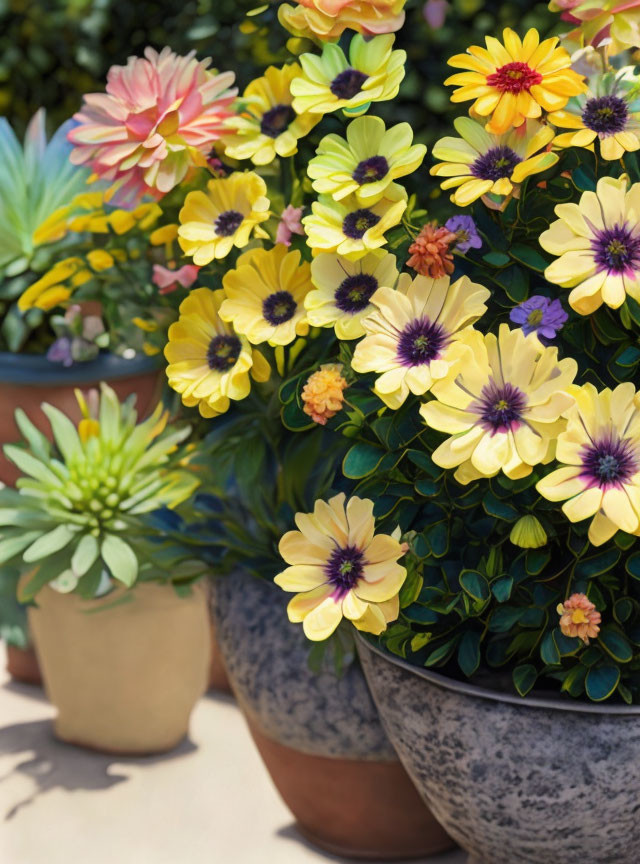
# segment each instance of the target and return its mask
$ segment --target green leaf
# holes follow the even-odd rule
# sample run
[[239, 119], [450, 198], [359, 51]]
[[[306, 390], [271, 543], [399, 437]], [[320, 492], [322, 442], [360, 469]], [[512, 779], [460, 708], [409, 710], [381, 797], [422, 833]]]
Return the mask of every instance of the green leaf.
[[626, 559], [625, 566], [626, 571], [635, 579], [640, 581], [640, 552], [635, 552]]
[[581, 696], [584, 690], [584, 683], [588, 670], [582, 664], [577, 664], [569, 670], [562, 683], [562, 691], [567, 692], [574, 698]]
[[609, 548], [593, 556], [581, 560], [576, 566], [575, 573], [578, 578], [590, 579], [608, 572], [618, 563], [621, 555], [620, 550], [615, 547], [609, 547]]
[[505, 633], [511, 630], [520, 620], [524, 610], [520, 607], [501, 606], [495, 609], [492, 614], [489, 624], [489, 631], [496, 633]]
[[620, 671], [617, 667], [610, 665], [593, 666], [588, 672], [586, 678], [586, 692], [589, 699], [595, 702], [600, 702], [605, 700], [611, 696], [617, 687], [620, 680]]
[[633, 601], [627, 597], [621, 597], [615, 603], [613, 609], [613, 614], [615, 619], [618, 623], [623, 624], [630, 619], [633, 614], [635, 606]]
[[625, 636], [615, 628], [610, 625], [605, 627], [600, 631], [599, 638], [599, 643], [612, 658], [620, 663], [625, 663], [630, 661], [634, 655], [631, 646]]
[[496, 497], [490, 490], [483, 496], [483, 505], [486, 512], [490, 515], [502, 520], [511, 521], [515, 519], [520, 515], [517, 509]]
[[71, 566], [73, 570], [78, 577], [82, 577], [93, 565], [99, 555], [99, 548], [97, 539], [90, 534], [85, 534], [80, 540], [75, 549], [71, 562]]
[[493, 267], [503, 267], [510, 263], [510, 259], [508, 255], [500, 252], [489, 252], [483, 256], [483, 261]]
[[414, 603], [403, 610], [403, 614], [412, 622], [429, 625], [437, 623], [439, 617], [437, 613], [418, 603]]
[[463, 634], [458, 647], [458, 663], [462, 671], [467, 677], [471, 677], [477, 670], [480, 664], [480, 633], [473, 631], [468, 631]]
[[373, 473], [380, 463], [385, 454], [383, 450], [380, 448], [365, 442], [359, 442], [349, 449], [343, 460], [343, 472], [345, 476], [354, 479], [361, 479]]
[[525, 300], [528, 296], [529, 284], [529, 274], [517, 265], [514, 265], [493, 275], [493, 281], [501, 287], [505, 292], [508, 298], [514, 303], [519, 303]]
[[439, 558], [445, 555], [449, 548], [449, 533], [448, 524], [444, 522], [440, 522], [424, 532], [425, 536], [434, 556]]
[[19, 408], [15, 412], [15, 421], [23, 437], [29, 445], [29, 448], [37, 458], [44, 461], [48, 461], [51, 451], [51, 446], [48, 440], [29, 419], [23, 410]]
[[525, 557], [525, 566], [526, 570], [529, 575], [539, 575], [547, 565], [550, 559], [550, 552], [543, 550], [528, 550]]
[[514, 668], [512, 675], [514, 685], [520, 696], [525, 697], [533, 687], [536, 682], [538, 675], [536, 668], [531, 664], [523, 664]]
[[17, 534], [3, 536], [0, 542], [0, 564], [4, 564], [23, 551], [28, 546], [41, 536], [41, 531], [29, 531], [25, 532], [21, 531]]
[[67, 525], [60, 525], [51, 531], [41, 536], [27, 548], [23, 556], [23, 560], [28, 563], [36, 562], [57, 552], [65, 548], [76, 535], [77, 531]]
[[81, 443], [75, 426], [69, 418], [61, 411], [55, 407], [46, 403], [41, 406], [43, 411], [49, 420], [57, 448], [62, 455], [66, 464], [69, 465], [76, 455], [82, 451]]
[[424, 667], [431, 667], [437, 665], [444, 665], [451, 657], [458, 643], [459, 637], [455, 636], [432, 651], [424, 663]]
[[529, 267], [540, 272], [544, 271], [548, 265], [548, 261], [542, 256], [538, 250], [531, 246], [520, 244], [514, 244], [510, 250], [512, 257]]
[[480, 601], [484, 601], [489, 597], [490, 591], [489, 585], [486, 579], [480, 572], [473, 570], [463, 570], [460, 574], [459, 578], [460, 584], [464, 591], [475, 600]]
[[136, 555], [128, 544], [116, 535], [107, 535], [101, 545], [101, 555], [112, 576], [122, 582], [128, 587], [132, 586], [137, 578], [138, 570], [138, 563]]
[[560, 661], [560, 654], [554, 639], [554, 635], [552, 631], [547, 632], [542, 640], [540, 647], [540, 655], [542, 660], [545, 664], [550, 666], [559, 665]]
[[513, 586], [514, 581], [512, 576], [505, 576], [497, 579], [491, 586], [492, 593], [498, 602], [503, 603], [509, 600]]

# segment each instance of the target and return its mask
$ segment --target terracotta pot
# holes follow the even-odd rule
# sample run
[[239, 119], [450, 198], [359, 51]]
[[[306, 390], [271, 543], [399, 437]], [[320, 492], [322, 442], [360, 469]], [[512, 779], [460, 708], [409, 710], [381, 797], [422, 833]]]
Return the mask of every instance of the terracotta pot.
[[229, 695], [233, 695], [217, 640], [213, 623], [211, 623], [211, 657], [209, 671], [209, 689], [224, 693]]
[[309, 645], [299, 626], [289, 624], [286, 615], [287, 596], [274, 584], [238, 573], [232, 577], [213, 580], [213, 612], [216, 631], [231, 684], [273, 782], [295, 818], [302, 833], [320, 847], [346, 857], [386, 860], [424, 856], [452, 848], [452, 841], [427, 810], [401, 766], [385, 734], [358, 663], [349, 664], [340, 678], [330, 673], [314, 674], [308, 667]]
[[110, 753], [136, 755], [163, 752], [176, 746], [188, 732], [189, 716], [196, 702], [206, 689], [210, 652], [210, 634], [207, 596], [203, 586], [196, 584], [188, 597], [179, 597], [170, 585], [146, 582], [139, 584], [129, 591], [119, 589], [102, 598], [86, 601], [73, 594], [60, 594], [47, 587], [36, 596], [37, 608], [29, 608], [29, 619], [48, 697], [58, 710], [55, 726], [55, 734], [64, 741]]
[[121, 399], [133, 393], [137, 393], [137, 405], [140, 416], [144, 416], [155, 406], [160, 396], [165, 373], [158, 366], [157, 359], [140, 356], [130, 360], [107, 353], [100, 355], [96, 360], [66, 368], [48, 361], [45, 356], [29, 355], [16, 355], [0, 351], [0, 482], [11, 486], [19, 476], [18, 469], [3, 456], [2, 445], [18, 440], [21, 436], [14, 422], [14, 410], [20, 406], [42, 433], [50, 435], [49, 423], [39, 407], [44, 401], [53, 404], [76, 421], [81, 418], [73, 388], [87, 390], [98, 385], [100, 381], [108, 381]]
[[25, 649], [23, 649], [11, 644], [7, 644], [6, 648], [7, 652], [7, 661], [6, 668], [8, 673], [13, 680], [28, 684], [41, 685], [42, 679], [37, 656], [33, 647], [29, 646]]
[[640, 706], [586, 704], [561, 698], [520, 697], [463, 683], [410, 664], [359, 637], [358, 645], [366, 676], [390, 736], [403, 763], [435, 815], [476, 864], [578, 864], [637, 864], [640, 845], [640, 824], [637, 811], [640, 788]]

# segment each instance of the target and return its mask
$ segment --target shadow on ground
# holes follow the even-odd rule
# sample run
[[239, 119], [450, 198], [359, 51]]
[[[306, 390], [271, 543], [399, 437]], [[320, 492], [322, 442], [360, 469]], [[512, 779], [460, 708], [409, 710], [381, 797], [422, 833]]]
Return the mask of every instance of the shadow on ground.
[[4, 821], [14, 818], [21, 809], [31, 804], [40, 796], [54, 789], [92, 791], [107, 789], [128, 779], [127, 775], [115, 773], [114, 765], [147, 765], [182, 757], [196, 750], [196, 745], [187, 738], [170, 753], [154, 756], [130, 758], [92, 752], [57, 740], [53, 735], [51, 719], [35, 721], [18, 723], [0, 729], [0, 756], [25, 754], [26, 758], [0, 777], [0, 782], [6, 782], [13, 774], [20, 774], [35, 780], [35, 787], [32, 793], [12, 806], [4, 815]]

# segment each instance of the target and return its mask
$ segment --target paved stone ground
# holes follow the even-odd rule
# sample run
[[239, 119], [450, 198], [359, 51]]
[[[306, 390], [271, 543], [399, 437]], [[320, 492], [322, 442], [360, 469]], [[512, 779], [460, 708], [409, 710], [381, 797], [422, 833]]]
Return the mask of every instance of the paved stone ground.
[[[308, 846], [297, 833], [289, 813], [272, 786], [243, 721], [231, 698], [210, 695], [201, 700], [194, 713], [190, 739], [171, 755], [141, 759], [124, 759], [99, 755], [57, 742], [52, 735], [49, 721], [54, 712], [39, 688], [10, 683], [4, 672], [4, 648], [0, 642], [0, 861], [4, 864], [300, 864], [338, 861]], [[431, 859], [423, 864], [465, 864], [466, 857], [459, 852]]]

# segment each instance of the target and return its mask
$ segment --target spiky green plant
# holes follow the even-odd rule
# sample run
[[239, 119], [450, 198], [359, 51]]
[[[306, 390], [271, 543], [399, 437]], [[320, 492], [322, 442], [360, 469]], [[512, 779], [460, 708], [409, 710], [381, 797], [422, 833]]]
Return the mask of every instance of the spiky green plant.
[[29, 602], [46, 583], [63, 592], [76, 590], [84, 596], [93, 596], [107, 577], [130, 587], [139, 578], [180, 578], [180, 569], [161, 561], [162, 547], [154, 548], [154, 534], [144, 516], [161, 507], [173, 508], [188, 499], [199, 483], [191, 471], [182, 466], [178, 445], [189, 435], [190, 428], [166, 429], [167, 415], [160, 404], [149, 418], [139, 424], [132, 398], [121, 404], [112, 388], [102, 383], [98, 409], [93, 418], [82, 396], [78, 394], [84, 416], [77, 428], [67, 416], [51, 405], [43, 404], [55, 440], [52, 445], [19, 408], [15, 418], [27, 445], [5, 445], [4, 454], [23, 472], [16, 489], [0, 489], [0, 568], [19, 567], [23, 572], [19, 599]]
[[55, 224], [55, 214], [62, 208], [67, 208], [76, 196], [86, 190], [86, 181], [89, 175], [88, 169], [76, 167], [70, 163], [69, 156], [72, 146], [67, 140], [67, 133], [74, 125], [72, 120], [63, 124], [47, 143], [45, 125], [46, 117], [44, 109], [39, 109], [29, 124], [22, 146], [6, 118], [0, 118], [0, 275], [4, 271], [9, 277], [21, 273], [29, 267], [38, 246], [60, 239], [60, 227]]

